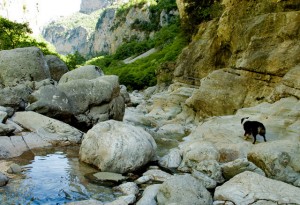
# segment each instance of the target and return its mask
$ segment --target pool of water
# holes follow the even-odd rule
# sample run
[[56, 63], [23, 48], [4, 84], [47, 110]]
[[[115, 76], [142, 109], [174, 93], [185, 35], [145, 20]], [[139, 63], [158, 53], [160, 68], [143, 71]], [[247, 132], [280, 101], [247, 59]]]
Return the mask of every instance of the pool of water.
[[0, 198], [1, 204], [31, 204], [29, 205], [46, 204], [64, 204], [68, 202], [77, 201], [88, 199], [95, 199], [104, 202], [114, 201], [120, 194], [112, 191], [111, 187], [106, 187], [91, 183], [83, 176], [86, 174], [97, 171], [97, 170], [83, 163], [79, 162], [78, 157], [78, 147], [70, 147], [68, 148], [56, 148], [37, 150], [23, 154], [22, 156], [15, 159], [16, 163], [23, 166], [21, 167], [25, 170], [18, 176], [10, 180], [7, 186], [4, 187], [0, 187]]

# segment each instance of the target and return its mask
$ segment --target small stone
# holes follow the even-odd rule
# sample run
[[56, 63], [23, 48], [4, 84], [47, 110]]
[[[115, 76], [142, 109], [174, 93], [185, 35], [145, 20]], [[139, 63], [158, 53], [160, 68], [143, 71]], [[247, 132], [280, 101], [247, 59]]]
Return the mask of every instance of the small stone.
[[8, 183], [9, 179], [7, 176], [0, 172], [0, 187], [4, 186]]
[[118, 186], [113, 188], [114, 190], [119, 191], [120, 191], [126, 195], [131, 195], [131, 194], [135, 195], [138, 194], [139, 190], [139, 189], [136, 183], [132, 182], [126, 182], [128, 183], [124, 183]]
[[7, 118], [7, 116], [8, 116], [6, 112], [0, 110], [0, 123], [4, 123]]
[[18, 174], [22, 172], [22, 168], [17, 164], [13, 163], [15, 164], [11, 164], [10, 168], [7, 170], [8, 173], [13, 174]]
[[114, 186], [119, 184], [123, 181], [128, 179], [120, 174], [109, 172], [96, 172], [98, 173], [93, 173], [85, 175], [85, 177], [89, 179], [92, 182], [102, 185], [110, 186]]
[[172, 176], [172, 175], [168, 173], [161, 170], [155, 169], [151, 169], [153, 170], [149, 170], [144, 173], [143, 176], [149, 176], [155, 181], [163, 182]]
[[147, 175], [149, 176], [143, 176], [139, 178], [135, 181], [135, 183], [140, 184], [146, 183], [147, 182], [154, 179], [152, 178], [154, 177]]

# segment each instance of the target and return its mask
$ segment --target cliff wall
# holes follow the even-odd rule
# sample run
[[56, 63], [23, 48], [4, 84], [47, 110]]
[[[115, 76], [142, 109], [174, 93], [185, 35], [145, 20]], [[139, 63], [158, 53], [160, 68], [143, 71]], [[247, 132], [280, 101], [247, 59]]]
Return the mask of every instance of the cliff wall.
[[133, 39], [139, 40], [143, 40], [154, 35], [155, 29], [153, 31], [149, 31], [149, 29], [139, 29], [137, 24], [145, 24], [145, 25], [153, 23], [150, 17], [158, 16], [159, 20], [156, 25], [161, 27], [167, 25], [171, 18], [178, 15], [177, 11], [172, 10], [168, 11], [164, 10], [159, 13], [153, 13], [150, 9], [151, 4], [141, 4], [119, 13], [117, 11], [119, 1], [115, 1], [113, 6], [98, 10], [90, 14], [78, 13], [66, 18], [50, 23], [43, 31], [43, 37], [48, 41], [54, 45], [59, 53], [64, 54], [74, 53], [76, 51], [85, 56], [92, 56], [100, 53], [113, 54], [120, 45]]
[[[239, 108], [253, 106], [266, 101], [275, 101], [285, 96], [293, 96], [299, 99], [300, 97], [299, 83], [300, 79], [293, 74], [293, 79], [294, 83], [286, 83], [285, 79], [293, 73], [299, 73], [300, 57], [300, 2], [295, 0], [283, 1], [267, 0], [263, 0], [259, 2], [252, 0], [223, 0], [222, 3], [224, 9], [221, 17], [201, 24], [197, 33], [188, 47], [184, 49], [178, 60], [174, 75], [174, 82], [178, 82], [196, 86], [198, 87], [193, 94], [185, 103], [202, 116], [225, 115], [235, 113]], [[188, 15], [184, 11], [185, 0], [178, 0], [177, 3], [181, 17]]]
[[80, 8], [80, 12], [82, 13], [89, 14], [95, 11], [100, 9], [104, 9], [114, 4], [119, 4], [126, 3], [129, 1], [127, 0], [81, 0]]

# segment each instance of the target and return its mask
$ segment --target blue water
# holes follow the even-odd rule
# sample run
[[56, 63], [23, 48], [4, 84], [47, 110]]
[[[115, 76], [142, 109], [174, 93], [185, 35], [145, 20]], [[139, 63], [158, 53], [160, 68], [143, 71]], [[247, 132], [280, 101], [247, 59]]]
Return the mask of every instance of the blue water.
[[43, 204], [56, 205], [74, 201], [78, 201], [92, 198], [104, 202], [112, 201], [117, 197], [118, 193], [114, 193], [111, 188], [89, 183], [83, 175], [96, 171], [95, 169], [79, 162], [78, 158], [73, 150], [71, 154], [60, 151], [56, 151], [53, 153], [44, 154], [42, 157], [37, 155], [27, 164], [21, 167], [24, 169], [22, 174], [15, 179], [10, 180], [8, 185], [0, 188], [0, 204], [27, 204], [36, 205]]

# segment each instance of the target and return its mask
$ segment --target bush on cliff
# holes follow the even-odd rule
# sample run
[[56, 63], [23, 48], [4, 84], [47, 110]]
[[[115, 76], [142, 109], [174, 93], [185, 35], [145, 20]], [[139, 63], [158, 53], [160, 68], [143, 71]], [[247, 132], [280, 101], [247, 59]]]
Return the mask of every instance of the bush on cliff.
[[184, 0], [185, 6], [185, 13], [189, 15], [187, 15], [183, 16], [181, 20], [181, 26], [183, 30], [188, 37], [191, 37], [197, 30], [198, 26], [201, 22], [210, 20], [221, 16], [223, 10], [223, 6], [221, 5], [220, 0]]

